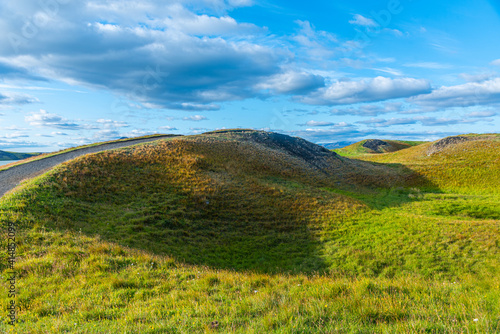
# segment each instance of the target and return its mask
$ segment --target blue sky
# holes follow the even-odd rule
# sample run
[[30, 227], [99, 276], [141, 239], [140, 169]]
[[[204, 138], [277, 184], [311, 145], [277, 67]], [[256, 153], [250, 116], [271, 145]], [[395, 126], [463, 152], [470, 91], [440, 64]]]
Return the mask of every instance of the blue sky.
[[432, 1], [426, 0], [348, 1], [222, 0], [172, 0], [168, 1], [94, 0], [19, 0], [0, 4], [0, 150], [46, 152], [94, 142], [154, 133], [194, 134], [221, 128], [256, 128], [299, 136], [317, 143], [355, 141], [365, 138], [432, 140], [455, 134], [497, 132], [500, 124], [500, 6], [496, 1], [478, 0]]

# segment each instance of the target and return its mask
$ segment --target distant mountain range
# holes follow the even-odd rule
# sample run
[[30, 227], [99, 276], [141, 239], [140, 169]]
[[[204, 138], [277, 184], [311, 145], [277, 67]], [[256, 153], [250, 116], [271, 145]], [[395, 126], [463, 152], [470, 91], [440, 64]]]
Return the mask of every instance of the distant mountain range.
[[341, 142], [328, 143], [324, 143], [318, 144], [326, 148], [331, 150], [332, 149], [343, 148], [350, 145], [356, 143], [353, 141], [339, 141]]
[[27, 158], [41, 154], [39, 153], [21, 153], [2, 151], [0, 149], [0, 161], [11, 160], [19, 160]]

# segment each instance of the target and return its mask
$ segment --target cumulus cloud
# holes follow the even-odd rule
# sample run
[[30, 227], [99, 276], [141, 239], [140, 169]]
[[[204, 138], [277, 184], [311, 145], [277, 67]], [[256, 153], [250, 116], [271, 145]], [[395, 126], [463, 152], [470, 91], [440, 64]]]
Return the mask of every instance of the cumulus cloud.
[[32, 96], [26, 94], [16, 93], [6, 92], [2, 92], [4, 93], [0, 93], [0, 105], [19, 105], [35, 103], [36, 103], [40, 101], [36, 98]]
[[301, 102], [309, 104], [322, 105], [338, 105], [351, 104], [365, 102], [373, 102], [414, 96], [416, 95], [429, 93], [431, 90], [430, 84], [427, 80], [410, 78], [399, 78], [393, 79], [379, 76], [371, 79], [364, 79], [356, 81], [339, 81], [335, 82], [328, 87], [320, 90], [317, 92], [301, 98]]
[[200, 121], [207, 120], [208, 118], [204, 116], [200, 115], [193, 115], [195, 116], [184, 117], [183, 120], [186, 121]]
[[101, 125], [104, 129], [119, 128], [123, 127], [127, 127], [131, 126], [127, 123], [122, 121], [117, 121], [109, 119], [99, 119], [95, 122], [97, 122], [100, 127]]
[[114, 129], [104, 129], [94, 132], [92, 137], [96, 140], [100, 141], [104, 141], [113, 140], [120, 138], [122, 136], [119, 131], [118, 131]]
[[173, 131], [179, 130], [178, 129], [172, 126], [162, 126], [158, 127], [158, 130], [162, 130]]
[[233, 18], [227, 15], [219, 17], [215, 16], [210, 16], [205, 14], [197, 15], [179, 5], [171, 7], [170, 15], [162, 21], [163, 23], [171, 29], [179, 31], [187, 34], [203, 36], [225, 36], [243, 34], [250, 34], [259, 32], [263, 29], [252, 24], [246, 23], [239, 23]]
[[72, 121], [64, 118], [56, 114], [51, 114], [44, 110], [40, 110], [39, 112], [33, 113], [29, 116], [25, 116], [25, 121], [32, 125], [32, 126], [45, 127], [55, 128], [69, 130], [78, 130], [84, 128], [83, 126]]
[[[265, 30], [243, 22], [239, 22], [228, 15], [227, 10], [234, 7], [251, 5], [251, 1], [171, 1], [167, 6], [164, 2], [151, 0], [139, 2], [113, 0], [102, 2], [88, 0], [59, 6], [56, 11], [45, 24], [30, 35], [23, 33], [23, 21], [13, 17], [33, 17], [40, 9], [38, 3], [0, 3], [0, 11], [10, 14], [1, 16], [0, 24], [8, 33], [0, 35], [1, 63], [4, 68], [15, 69], [50, 80], [60, 80], [70, 84], [83, 85], [114, 91], [132, 100], [148, 103], [157, 107], [190, 110], [218, 110], [217, 102], [260, 96], [255, 83], [266, 82], [273, 77], [282, 73], [281, 65], [289, 60], [290, 54], [259, 42], [266, 34]], [[315, 84], [316, 77], [310, 77], [311, 82], [303, 84], [304, 76], [297, 75], [290, 77], [303, 83], [296, 84], [289, 82], [290, 89], [302, 89], [304, 84]], [[195, 13], [193, 8], [198, 6], [205, 11], [201, 14]]]
[[325, 86], [325, 79], [321, 76], [304, 72], [288, 71], [290, 72], [281, 73], [272, 77], [267, 81], [257, 85], [257, 88], [266, 90], [267, 89], [280, 94], [305, 94], [314, 90]]
[[460, 85], [452, 86], [444, 86], [434, 90], [432, 93], [423, 95], [415, 96], [408, 99], [408, 101], [423, 106], [427, 106], [440, 108], [459, 107], [466, 107], [476, 105], [487, 105], [496, 103], [500, 103], [500, 78], [495, 78], [481, 82], [472, 82]]
[[355, 14], [352, 20], [349, 21], [350, 24], [367, 27], [377, 27], [378, 25], [373, 19], [365, 17], [359, 14]]

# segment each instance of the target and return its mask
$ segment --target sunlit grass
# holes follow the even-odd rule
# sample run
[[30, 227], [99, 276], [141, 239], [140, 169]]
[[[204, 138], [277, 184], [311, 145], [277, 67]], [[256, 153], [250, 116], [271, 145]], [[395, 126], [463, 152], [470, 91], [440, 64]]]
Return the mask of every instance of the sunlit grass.
[[[370, 149], [363, 146], [367, 140], [363, 140], [361, 141], [342, 148], [332, 150], [342, 156], [349, 157], [358, 157], [364, 155], [378, 154], [382, 152], [376, 152]], [[422, 144], [427, 142], [419, 141], [411, 141], [389, 140], [382, 140], [389, 145], [380, 149], [387, 150], [384, 152], [393, 152], [408, 148]]]
[[[6, 311], [2, 315], [1, 331], [21, 333], [211, 333], [384, 333], [463, 332], [494, 333], [500, 331], [500, 254], [499, 196], [494, 187], [482, 189], [482, 184], [469, 184], [456, 194], [440, 174], [430, 173], [432, 183], [414, 174], [411, 169], [426, 170], [440, 159], [450, 164], [449, 169], [463, 169], [462, 160], [437, 156], [424, 157], [412, 148], [379, 156], [391, 162], [391, 166], [341, 159], [332, 160], [327, 172], [312, 167], [305, 161], [251, 142], [240, 141], [227, 134], [187, 137], [82, 157], [26, 184], [18, 191], [2, 199], [0, 206], [2, 221], [14, 221], [17, 226], [17, 255], [19, 322], [15, 330], [7, 324]], [[496, 156], [488, 151], [491, 147], [479, 142], [471, 157], [483, 157], [482, 163], [491, 167]], [[6, 275], [6, 255], [3, 251], [1, 261], [2, 277]], [[8, 300], [6, 293], [0, 295], [0, 305], [5, 310]], [[1, 247], [6, 250], [6, 241], [3, 237]]]

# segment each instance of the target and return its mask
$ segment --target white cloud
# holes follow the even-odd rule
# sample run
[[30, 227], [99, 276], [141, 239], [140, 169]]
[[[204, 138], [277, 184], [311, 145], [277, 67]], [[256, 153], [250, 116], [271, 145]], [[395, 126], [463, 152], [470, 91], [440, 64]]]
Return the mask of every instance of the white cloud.
[[369, 125], [377, 127], [386, 127], [398, 125], [406, 125], [413, 124], [417, 123], [417, 120], [413, 119], [403, 118], [392, 118], [387, 120], [385, 119], [372, 119], [374, 118], [367, 120], [363, 121], [359, 121], [356, 123]]
[[316, 75], [304, 72], [289, 71], [273, 76], [267, 81], [256, 85], [256, 88], [265, 90], [269, 89], [280, 94], [303, 94], [324, 86], [325, 86], [325, 81], [323, 77], [319, 75]]
[[157, 131], [153, 131], [142, 129], [136, 129], [129, 131], [130, 132], [120, 134], [120, 137], [125, 137], [129, 138], [143, 136], [150, 135], [158, 133]]
[[386, 67], [382, 68], [373, 68], [373, 70], [381, 72], [390, 74], [396, 76], [402, 76], [403, 74], [403, 72], [397, 69]]
[[496, 73], [486, 73], [472, 74], [462, 73], [458, 75], [463, 79], [469, 82], [480, 82], [492, 79], [493, 78], [496, 76]]
[[295, 20], [295, 22], [300, 28], [299, 32], [291, 38], [301, 46], [296, 51], [298, 57], [311, 58], [323, 62], [328, 62], [334, 57], [338, 46], [338, 41], [336, 36], [329, 32], [318, 30], [308, 21]]
[[323, 121], [316, 121], [312, 120], [307, 122], [306, 121], [305, 125], [314, 127], [331, 126], [335, 125], [335, 123]]
[[329, 112], [334, 115], [367, 116], [375, 116], [388, 113], [395, 112], [401, 112], [403, 104], [399, 102], [389, 102], [382, 105], [372, 105], [366, 104], [361, 106], [357, 108], [351, 108], [333, 109]]
[[476, 111], [468, 114], [466, 116], [470, 117], [479, 118], [496, 116], [499, 113], [492, 111]]
[[117, 130], [111, 129], [105, 129], [94, 132], [93, 137], [95, 140], [102, 141], [114, 140], [119, 138], [122, 136]]
[[5, 35], [0, 35], [0, 73], [13, 71], [19, 76], [28, 75], [50, 80], [59, 80], [70, 84], [110, 90], [131, 100], [162, 108], [196, 110], [212, 110], [220, 108], [215, 102], [260, 97], [255, 85], [281, 73], [281, 66], [293, 56], [284, 49], [274, 48], [274, 43], [269, 38], [264, 42], [267, 33], [265, 29], [237, 20], [229, 15], [227, 10], [236, 7], [253, 5], [251, 1], [243, 0], [198, 0], [190, 1], [174, 0], [166, 4], [162, 1], [146, 0], [139, 3], [129, 0], [111, 0], [104, 2], [88, 0], [59, 6], [57, 15], [32, 38], [28, 39], [21, 36], [22, 25], [16, 17], [31, 17], [39, 9], [37, 4], [0, 3], [0, 12], [8, 12], [13, 14], [0, 17], [0, 26], [22, 37], [19, 43], [13, 46]]
[[378, 25], [373, 19], [365, 17], [359, 14], [355, 14], [352, 20], [349, 21], [350, 24], [367, 27], [377, 27]]
[[491, 65], [500, 66], [500, 59], [496, 59], [498, 60], [495, 60], [490, 63]]
[[430, 69], [449, 69], [453, 67], [452, 65], [439, 63], [433, 62], [418, 62], [414, 63], [407, 63], [402, 66], [408, 67], [412, 67]]
[[444, 86], [434, 90], [432, 93], [409, 98], [408, 101], [423, 106], [428, 106], [440, 108], [457, 107], [466, 107], [476, 105], [486, 105], [500, 103], [500, 78], [493, 79], [481, 82], [472, 82], [460, 85], [452, 86]]
[[204, 116], [200, 115], [193, 115], [195, 116], [184, 117], [183, 120], [186, 121], [200, 121], [207, 120], [208, 118]]
[[327, 105], [338, 105], [380, 101], [398, 98], [408, 97], [431, 92], [430, 83], [426, 80], [422, 79], [406, 78], [399, 78], [393, 79], [379, 76], [379, 77], [354, 81], [339, 81], [335, 82], [325, 89], [320, 89], [317, 93], [313, 93], [308, 96], [302, 98], [301, 101], [308, 104]]
[[162, 130], [173, 131], [179, 130], [178, 129], [172, 126], [162, 126], [158, 127], [158, 130]]
[[83, 128], [83, 126], [76, 123], [72, 121], [66, 119], [56, 114], [51, 114], [44, 110], [40, 110], [39, 112], [33, 113], [29, 116], [25, 116], [25, 121], [32, 125], [32, 126], [56, 128], [70, 130], [78, 130]]
[[21, 128], [15, 125], [11, 125], [6, 127], [1, 127], [0, 129], [4, 130], [17, 131], [25, 131], [30, 129], [26, 128]]
[[33, 142], [28, 140], [22, 140], [15, 138], [10, 138], [6, 139], [0, 139], [0, 149], [3, 150], [14, 150], [16, 151], [21, 148], [28, 148], [33, 149], [47, 147], [47, 146], [48, 145], [37, 142]]
[[26, 94], [18, 93], [6, 92], [2, 92], [4, 93], [0, 93], [0, 105], [21, 105], [25, 104], [38, 103], [39, 101], [38, 99], [32, 96]]
[[459, 118], [460, 119], [430, 117], [418, 116], [410, 118], [402, 118], [380, 119], [371, 119], [363, 121], [358, 121], [357, 124], [363, 124], [374, 127], [391, 127], [401, 125], [409, 125], [418, 123], [424, 126], [446, 126], [460, 124], [475, 123], [479, 120], [474, 120]]
[[163, 24], [170, 29], [178, 31], [187, 34], [206, 36], [223, 35], [253, 34], [264, 30], [250, 23], [239, 23], [233, 18], [227, 15], [219, 17], [206, 15], [207, 14], [197, 15], [190, 11], [179, 5], [170, 6], [169, 16], [162, 21]]
[[30, 136], [26, 135], [28, 134], [18, 131], [17, 132], [9, 133], [1, 135], [0, 138], [12, 139], [21, 138], [26, 138]]
[[394, 29], [384, 28], [383, 31], [386, 32], [390, 33], [397, 37], [401, 37], [404, 36], [404, 33], [401, 31], [397, 29]]
[[127, 123], [122, 121], [116, 121], [109, 119], [99, 119], [95, 122], [97, 122], [100, 127], [101, 125], [104, 129], [119, 128], [123, 127], [127, 127], [131, 126]]

